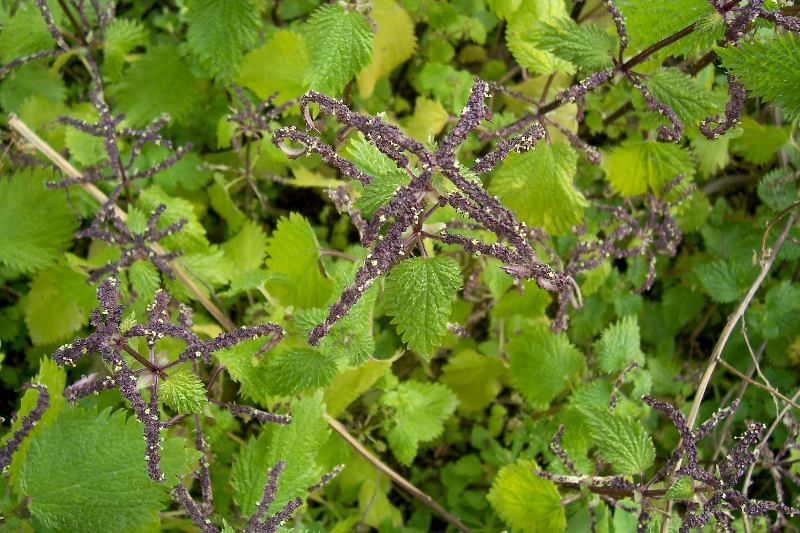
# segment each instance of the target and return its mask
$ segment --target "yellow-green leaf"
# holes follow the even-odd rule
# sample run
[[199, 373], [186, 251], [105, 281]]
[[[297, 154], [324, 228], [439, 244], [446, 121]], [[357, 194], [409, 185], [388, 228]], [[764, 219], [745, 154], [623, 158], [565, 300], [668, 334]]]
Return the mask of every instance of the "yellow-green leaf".
[[413, 22], [407, 12], [393, 0], [373, 0], [370, 17], [377, 26], [377, 30], [374, 36], [372, 60], [358, 75], [357, 81], [361, 98], [367, 98], [372, 95], [376, 83], [380, 78], [389, 74], [393, 69], [407, 60], [412, 56], [416, 48], [416, 40]]

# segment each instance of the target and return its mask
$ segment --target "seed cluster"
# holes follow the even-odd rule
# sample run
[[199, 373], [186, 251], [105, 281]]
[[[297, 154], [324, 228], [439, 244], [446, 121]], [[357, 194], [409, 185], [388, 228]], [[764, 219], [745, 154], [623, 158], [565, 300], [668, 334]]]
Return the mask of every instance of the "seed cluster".
[[[334, 116], [348, 128], [357, 131], [411, 177], [408, 185], [397, 188], [389, 201], [377, 209], [370, 221], [357, 218], [364, 246], [373, 247], [356, 273], [354, 282], [343, 290], [338, 301], [330, 306], [326, 320], [311, 331], [308, 342], [317, 345], [334, 324], [347, 313], [378, 276], [385, 274], [398, 262], [409, 256], [410, 247], [419, 246], [424, 238], [460, 245], [468, 252], [495, 257], [504, 263], [503, 269], [517, 279], [535, 279], [540, 287], [563, 294], [570, 294], [575, 283], [567, 276], [557, 273], [538, 258], [527, 238], [527, 228], [495, 197], [489, 195], [474, 175], [491, 171], [510, 153], [530, 150], [545, 135], [544, 128], [535, 121], [513, 138], [499, 142], [496, 148], [475, 162], [470, 170], [463, 168], [457, 157], [458, 149], [482, 121], [491, 118], [491, 111], [484, 101], [493, 94], [490, 84], [476, 78], [466, 105], [453, 128], [441, 141], [434, 152], [379, 117], [363, 115], [350, 110], [343, 102], [312, 91], [300, 99], [300, 105], [308, 130], [316, 129], [309, 106], [315, 104], [322, 114]], [[308, 152], [316, 153], [346, 176], [367, 186], [373, 179], [318, 138], [291, 126], [275, 130], [273, 141], [290, 157], [298, 157]], [[435, 234], [423, 230], [425, 220], [446, 204], [473, 220], [483, 229], [489, 230], [505, 243], [488, 244], [443, 230]], [[439, 193], [432, 183], [434, 173], [443, 176], [456, 188], [453, 192]], [[342, 190], [332, 193], [336, 204], [348, 213], [353, 211], [347, 194]], [[287, 141], [302, 144], [300, 149], [287, 145]], [[569, 297], [562, 297], [560, 301], [564, 308]], [[553, 327], [561, 328], [566, 325], [562, 320]]]
[[[734, 532], [730, 511], [739, 511], [749, 516], [762, 516], [770, 512], [776, 512], [780, 517], [797, 515], [800, 511], [783, 503], [752, 499], [735, 486], [745, 473], [758, 459], [758, 449], [765, 426], [759, 423], [751, 423], [725, 457], [710, 469], [700, 467], [697, 445], [723, 420], [733, 415], [739, 403], [737, 399], [728, 407], [720, 409], [694, 431], [689, 427], [687, 419], [679, 409], [668, 403], [645, 395], [642, 400], [652, 408], [666, 415], [677, 429], [680, 436], [680, 442], [673, 452], [650, 479], [635, 484], [623, 476], [580, 475], [575, 464], [560, 443], [566, 428], [562, 424], [551, 442], [551, 449], [571, 475], [562, 475], [536, 469], [534, 473], [538, 476], [558, 484], [576, 488], [584, 488], [597, 495], [609, 505], [631, 512], [638, 512], [621, 499], [632, 497], [639, 504], [637, 532], [643, 533], [647, 531], [653, 504], [657, 500], [666, 501], [664, 491], [653, 490], [653, 485], [666, 481], [669, 475], [687, 476], [692, 482], [700, 483], [700, 487], [693, 486], [692, 490], [703, 491], [706, 497], [701, 505], [692, 500], [678, 500], [687, 507], [680, 529], [680, 533], [687, 533], [694, 528], [702, 528], [714, 517], [723, 531]], [[594, 510], [590, 504], [590, 512], [594, 523]]]
[[[285, 334], [280, 326], [269, 323], [253, 326], [245, 326], [210, 339], [200, 339], [191, 329], [191, 309], [185, 306], [179, 307], [177, 325], [172, 322], [168, 309], [171, 297], [164, 291], [159, 289], [148, 309], [148, 322], [122, 330], [123, 307], [120, 303], [119, 281], [114, 278], [106, 278], [97, 288], [98, 307], [92, 312], [90, 323], [94, 330], [89, 336], [80, 338], [60, 347], [51, 357], [61, 366], [73, 365], [84, 356], [99, 353], [110, 370], [110, 376], [98, 381], [96, 375], [83, 378], [68, 388], [65, 397], [71, 402], [106, 389], [117, 388], [129, 402], [134, 413], [144, 426], [144, 436], [147, 447], [145, 456], [150, 477], [157, 481], [165, 480], [160, 468], [160, 430], [171, 425], [159, 419], [158, 379], [168, 379], [165, 370], [179, 363], [189, 361], [194, 364], [197, 360], [210, 363], [212, 353], [255, 338], [270, 337], [261, 350], [270, 350]], [[167, 337], [185, 341], [186, 348], [175, 360], [162, 366], [155, 365], [155, 352], [156, 342]], [[130, 347], [129, 340], [143, 337], [148, 347], [149, 357], [142, 357]], [[150, 395], [146, 402], [138, 385], [141, 376], [151, 377]], [[143, 369], [133, 370], [123, 356], [123, 351], [145, 365]], [[260, 421], [287, 423], [288, 417], [253, 416]], [[255, 415], [259, 410], [246, 412], [239, 405], [234, 413]]]
[[6, 439], [5, 443], [0, 449], [0, 473], [4, 472], [7, 467], [11, 464], [12, 457], [23, 441], [35, 427], [37, 423], [42, 417], [50, 404], [50, 396], [46, 386], [39, 384], [31, 384], [29, 387], [37, 391], [38, 394], [36, 403], [31, 411], [21, 419], [20, 426], [15, 432]]

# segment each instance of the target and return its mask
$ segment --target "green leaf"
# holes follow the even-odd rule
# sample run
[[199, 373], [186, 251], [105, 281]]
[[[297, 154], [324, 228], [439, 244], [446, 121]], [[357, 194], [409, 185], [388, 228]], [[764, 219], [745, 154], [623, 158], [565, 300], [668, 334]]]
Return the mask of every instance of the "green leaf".
[[541, 478], [532, 473], [539, 468], [533, 460], [519, 459], [514, 463], [500, 469], [487, 496], [489, 502], [501, 518], [515, 531], [526, 533], [546, 533], [566, 530], [566, 516], [555, 483]]
[[724, 111], [724, 97], [718, 93], [711, 92], [695, 79], [676, 68], [660, 68], [651, 74], [647, 81], [648, 86], [658, 100], [672, 108], [677, 114], [687, 129], [694, 128], [706, 117], [713, 116]]
[[126, 119], [136, 126], [140, 126], [166, 113], [180, 123], [191, 113], [195, 111], [203, 97], [202, 86], [192, 73], [188, 65], [182, 58], [177, 46], [165, 43], [152, 48], [140, 59], [132, 64], [126, 71], [120, 82], [109, 89], [111, 94], [115, 97], [119, 110], [125, 112]]
[[[97, 137], [90, 135], [75, 128], [67, 128], [65, 134], [65, 140], [71, 159], [78, 162], [81, 166], [89, 166], [96, 165], [106, 160], [107, 156], [104, 149], [103, 140]], [[72, 117], [92, 122], [97, 122], [97, 115], [94, 110], [85, 105], [73, 107]]]
[[632, 142], [628, 141], [613, 149], [604, 160], [603, 167], [613, 190], [625, 196], [632, 196], [641, 195], [651, 191], [658, 195], [667, 183], [682, 173], [686, 179], [692, 177], [694, 173], [694, 167], [689, 153], [677, 145], [650, 141]]
[[337, 370], [335, 361], [330, 357], [314, 349], [304, 347], [288, 348], [270, 360], [267, 369], [267, 380], [269, 393], [281, 396], [290, 396], [303, 391], [325, 387], [332, 382]]
[[[426, 96], [433, 96], [436, 100], [440, 101], [445, 108], [455, 115], [459, 114], [469, 96], [473, 83], [473, 77], [470, 72], [456, 69], [449, 64], [433, 63], [426, 63], [418, 75], [418, 84], [421, 92]], [[428, 141], [424, 138], [423, 142]]]
[[413, 21], [407, 12], [393, 0], [373, 0], [370, 17], [377, 26], [377, 30], [374, 37], [372, 58], [368, 65], [356, 76], [360, 95], [363, 99], [370, 97], [374, 90], [376, 82], [381, 78], [391, 73], [394, 68], [403, 63], [411, 57], [416, 49], [416, 39]]
[[748, 310], [748, 325], [752, 324], [757, 331], [767, 339], [775, 339], [792, 331], [800, 317], [800, 288], [787, 280], [783, 280], [767, 292], [763, 303], [752, 307]]
[[[167, 192], [174, 195], [189, 192], [199, 191], [214, 177], [212, 172], [198, 168], [203, 164], [203, 160], [197, 152], [192, 151], [187, 153], [173, 165], [155, 174], [152, 182], [162, 187]], [[168, 152], [165, 148], [146, 147], [144, 151], [148, 157], [149, 163], [155, 165], [166, 159]]]
[[206, 391], [205, 385], [191, 369], [185, 367], [181, 367], [176, 370], [168, 374], [168, 379], [161, 381], [159, 389], [159, 399], [165, 404], [182, 414], [189, 413], [200, 413], [207, 402]]
[[138, 260], [129, 266], [126, 273], [131, 286], [141, 300], [148, 302], [152, 300], [154, 294], [161, 287], [161, 280], [160, 273], [150, 261], [142, 260]]
[[418, 141], [426, 143], [441, 132], [447, 124], [449, 117], [447, 111], [439, 101], [422, 97], [418, 97], [415, 102], [414, 112], [405, 122], [404, 129], [409, 135]]
[[43, 184], [45, 180], [58, 180], [54, 173], [39, 168], [30, 168], [16, 172], [11, 178], [0, 179], [0, 198], [3, 202], [3, 207], [0, 211], [0, 262], [14, 270], [25, 273], [38, 271], [51, 265], [71, 244], [73, 233], [78, 228], [78, 222], [72, 213], [64, 191], [46, 189]]
[[692, 500], [694, 493], [693, 480], [688, 476], [684, 476], [673, 482], [667, 490], [665, 495], [668, 500]]
[[312, 89], [327, 94], [340, 95], [346, 84], [363, 68], [369, 63], [372, 52], [372, 33], [369, 24], [362, 14], [348, 10], [340, 5], [329, 5], [320, 8], [311, 15], [305, 33], [308, 43], [310, 60], [306, 80]]
[[358, 367], [344, 370], [336, 376], [331, 384], [324, 392], [324, 398], [328, 414], [334, 417], [339, 416], [347, 407], [351, 403], [375, 384], [392, 366], [392, 360], [377, 360], [373, 359]]
[[292, 421], [289, 425], [265, 424], [260, 435], [249, 440], [234, 459], [231, 471], [231, 484], [234, 500], [243, 516], [251, 515], [262, 496], [267, 480], [267, 472], [280, 460], [286, 461], [286, 467], [279, 478], [277, 495], [270, 507], [269, 513], [277, 511], [288, 501], [297, 497], [305, 498], [307, 488], [319, 481], [322, 470], [316, 459], [330, 433], [328, 426], [323, 417], [324, 413], [323, 395], [319, 392], [292, 403]]
[[630, 418], [616, 414], [614, 415], [603, 409], [595, 409], [591, 416], [586, 417], [586, 421], [591, 430], [593, 439], [603, 459], [610, 464], [614, 473], [629, 475], [643, 473], [654, 464], [655, 450], [651, 439], [639, 422]]
[[617, 43], [616, 39], [597, 26], [592, 24], [578, 26], [573, 19], [566, 17], [560, 17], [542, 23], [531, 33], [535, 44], [545, 50], [584, 70], [600, 70], [611, 66], [614, 53]]
[[[618, 0], [617, 4], [626, 20], [631, 49], [640, 50], [702, 19], [714, 10], [707, 0], [672, 0], [668, 2], [642, 2], [638, 0]], [[716, 35], [698, 34], [679, 41], [664, 49], [657, 57], [687, 53], [697, 48], [710, 46], [714, 44]]]
[[386, 314], [393, 317], [392, 322], [408, 347], [426, 360], [430, 358], [446, 333], [446, 326], [452, 310], [452, 299], [462, 287], [461, 272], [458, 263], [452, 259], [442, 256], [431, 258], [414, 257], [401, 262], [391, 270], [387, 277], [384, 291]]
[[120, 18], [115, 18], [105, 30], [105, 38], [103, 50], [104, 58], [103, 69], [105, 75], [113, 80], [119, 80], [122, 74], [126, 56], [137, 47], [145, 45], [148, 40], [148, 33], [145, 27], [137, 21]]
[[720, 48], [718, 52], [723, 61], [723, 65], [736, 76], [748, 90], [765, 99], [774, 102], [781, 108], [788, 119], [794, 121], [800, 120], [800, 93], [797, 89], [800, 84], [800, 47], [797, 36], [792, 33], [770, 33], [765, 37], [755, 41], [744, 41], [739, 46]]
[[188, 48], [209, 75], [224, 82], [230, 81], [235, 75], [243, 55], [243, 50], [254, 45], [257, 39], [260, 26], [259, 11], [253, 0], [189, 0], [187, 7], [187, 17], [188, 28], [186, 37]]
[[714, 301], [720, 303], [731, 303], [739, 300], [745, 293], [757, 274], [757, 269], [750, 263], [743, 260], [734, 261], [726, 260], [719, 260], [707, 263], [698, 263], [693, 270], [708, 296]]
[[309, 57], [306, 42], [303, 36], [290, 30], [282, 29], [275, 32], [267, 43], [245, 55], [242, 61], [237, 83], [253, 91], [260, 98], [266, 98], [277, 91], [275, 103], [280, 104], [303, 94], [307, 91], [307, 85], [305, 81], [309, 66]]
[[299, 214], [291, 213], [289, 218], [281, 218], [269, 240], [268, 247], [268, 257], [266, 264], [269, 271], [284, 276], [283, 280], [275, 280], [268, 283], [268, 290], [280, 299], [284, 305], [293, 305], [300, 308], [320, 307], [326, 304], [332, 288], [332, 282], [320, 273], [318, 245], [315, 235], [308, 221]]
[[569, 62], [540, 47], [538, 40], [530, 34], [530, 30], [537, 27], [542, 22], [551, 22], [569, 17], [563, 2], [553, 0], [525, 1], [508, 21], [506, 36], [507, 47], [519, 65], [534, 74], [550, 74], [554, 72], [569, 74], [575, 74], [575, 67]]
[[709, 177], [726, 168], [730, 161], [729, 145], [731, 140], [741, 130], [734, 130], [715, 139], [708, 140], [704, 135], [699, 135], [691, 140], [691, 147], [693, 156], [697, 163], [698, 169], [700, 173], [703, 177]]
[[[207, 252], [181, 255], [175, 260], [195, 283], [199, 291], [209, 297], [209, 290], [228, 284], [233, 274], [234, 266], [226, 255], [215, 245], [210, 245]], [[165, 286], [171, 292], [173, 296], [184, 301], [189, 300], [196, 300], [197, 296], [194, 291], [189, 291], [185, 284], [177, 280], [165, 279]]]
[[505, 19], [510, 18], [521, 5], [524, 0], [487, 0], [487, 4], [491, 10], [498, 18]]
[[88, 322], [91, 311], [96, 304], [93, 288], [86, 283], [86, 276], [64, 266], [58, 266], [38, 273], [32, 280], [25, 304], [25, 321], [33, 344], [48, 344], [66, 340]]
[[2, 84], [0, 84], [0, 104], [9, 112], [20, 112], [24, 102], [33, 94], [44, 97], [47, 101], [60, 104], [66, 100], [66, 87], [58, 71], [40, 66], [36, 64], [27, 64], [13, 70], [3, 78]]
[[222, 249], [230, 259], [236, 271], [239, 272], [258, 269], [263, 265], [267, 247], [267, 238], [261, 226], [255, 221], [251, 220], [247, 220], [243, 225], [238, 234], [222, 245]]
[[44, 429], [32, 443], [21, 473], [21, 489], [29, 499], [28, 507], [36, 520], [47, 528], [78, 531], [107, 531], [111, 523], [115, 529], [130, 531], [152, 524], [169, 499], [168, 490], [176, 481], [176, 475], [187, 475], [200, 455], [184, 439], [170, 438], [162, 446], [162, 466], [167, 477], [167, 483], [157, 483], [149, 478], [144, 460], [145, 449], [141, 424], [123, 410], [98, 412], [73, 406], [64, 406], [55, 424]]
[[580, 351], [572, 345], [563, 333], [555, 334], [545, 326], [539, 325], [528, 329], [521, 335], [510, 340], [507, 349], [509, 357], [511, 382], [525, 397], [536, 410], [544, 410], [560, 394], [565, 391], [571, 382], [575, 382], [584, 367], [584, 358]]
[[237, 232], [247, 218], [237, 206], [230, 196], [229, 192], [220, 178], [215, 178], [215, 181], [206, 190], [212, 208], [224, 219], [228, 226], [230, 232]]
[[5, 63], [22, 56], [44, 50], [55, 48], [55, 44], [35, 3], [19, 3], [14, 15], [4, 20], [2, 30], [0, 34], [0, 61]]
[[757, 165], [764, 165], [770, 162], [778, 151], [790, 140], [791, 127], [777, 127], [759, 123], [747, 116], [741, 119], [742, 135], [730, 141], [731, 151], [744, 159]]
[[263, 342], [262, 340], [251, 340], [227, 349], [216, 351], [214, 354], [217, 359], [226, 369], [231, 378], [241, 386], [240, 394], [245, 398], [250, 399], [265, 405], [267, 401], [268, 375], [268, 362], [260, 357], [255, 356]]
[[644, 362], [644, 355], [640, 348], [640, 333], [636, 315], [628, 315], [605, 329], [601, 337], [594, 345], [599, 367], [606, 373], [619, 373], [630, 363], [635, 362], [642, 366]]
[[796, 179], [784, 169], [776, 169], [763, 176], [758, 185], [758, 196], [768, 207], [774, 211], [781, 211], [788, 208], [797, 198], [798, 190]]
[[533, 227], [540, 227], [553, 234], [562, 234], [570, 230], [572, 226], [581, 222], [583, 213], [583, 207], [588, 204], [582, 193], [575, 188], [573, 182], [577, 169], [578, 154], [567, 144], [552, 144], [541, 142], [533, 149], [523, 154], [513, 153], [505, 160], [493, 179], [489, 188], [490, 192], [499, 196], [505, 205], [514, 211], [521, 220]]
[[365, 186], [360, 196], [354, 203], [355, 208], [360, 210], [364, 217], [371, 218], [376, 210], [382, 205], [388, 202], [398, 188], [407, 184], [410, 178], [405, 172], [401, 171], [393, 161], [365, 139], [360, 132], [348, 144], [347, 153], [359, 169], [374, 178], [373, 182]]
[[419, 444], [431, 441], [441, 435], [444, 429], [444, 423], [454, 412], [458, 404], [457, 396], [446, 386], [438, 383], [426, 383], [414, 381], [406, 381], [399, 384], [396, 389], [387, 392], [379, 399], [383, 405], [392, 409], [392, 415], [388, 420], [385, 429], [389, 445], [396, 458], [404, 465], [410, 465], [417, 453]]
[[[340, 367], [360, 365], [374, 354], [375, 346], [373, 331], [373, 312], [377, 295], [377, 286], [373, 286], [362, 294], [362, 296], [346, 315], [334, 324], [331, 330], [321, 342], [318, 348], [323, 353], [333, 358]], [[307, 336], [316, 325], [324, 321], [327, 315], [327, 309], [317, 308], [295, 312], [295, 320], [303, 335]], [[338, 294], [345, 284], [340, 279], [334, 292]], [[349, 276], [348, 281], [353, 277]]]
[[506, 369], [501, 360], [497, 358], [480, 354], [473, 350], [462, 350], [453, 355], [442, 369], [441, 381], [453, 390], [459, 398], [459, 409], [466, 412], [482, 411], [496, 398], [502, 388], [501, 379], [505, 377]]

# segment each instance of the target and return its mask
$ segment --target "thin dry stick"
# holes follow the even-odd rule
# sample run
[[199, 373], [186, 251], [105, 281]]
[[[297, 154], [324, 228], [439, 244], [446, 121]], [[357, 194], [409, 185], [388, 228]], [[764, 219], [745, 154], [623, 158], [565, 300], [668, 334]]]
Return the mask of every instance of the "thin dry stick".
[[353, 448], [373, 465], [377, 469], [385, 474], [395, 483], [437, 513], [446, 521], [462, 532], [470, 532], [471, 530], [465, 526], [461, 520], [448, 512], [432, 498], [407, 480], [373, 455], [356, 439], [347, 430], [343, 425], [329, 415], [325, 414], [325, 418], [329, 425], [347, 441]]
[[725, 360], [721, 358], [717, 362], [720, 364], [730, 372], [755, 387], [765, 391], [774, 397], [778, 398], [796, 409], [800, 410], [800, 405], [780, 392], [780, 391], [773, 387], [765, 385], [753, 379], [740, 371], [725, 361]]
[[[325, 414], [325, 418], [330, 427], [339, 434], [359, 453], [379, 470], [389, 476], [392, 481], [439, 514], [444, 520], [465, 532], [470, 531], [459, 519], [448, 512], [434, 500], [385, 464], [360, 444], [357, 439], [350, 434], [345, 427], [329, 415]], [[63, 172], [67, 175], [75, 178], [80, 177], [81, 173], [13, 113], [9, 118], [9, 127], [18, 133], [29, 142]], [[171, 265], [177, 276], [197, 298], [200, 302], [226, 330], [231, 331], [235, 329], [234, 323], [200, 291], [196, 285], [176, 263], [172, 261]], [[102, 204], [107, 201], [107, 196], [93, 184], [87, 182], [80, 185], [96, 200]], [[115, 204], [114, 210], [121, 219], [126, 220], [128, 215]], [[164, 253], [163, 249], [156, 243], [151, 246], [157, 253]]]
[[707, 367], [703, 375], [693, 402], [691, 410], [687, 418], [688, 428], [692, 428], [696, 420], [705, 392], [722, 353], [733, 331], [769, 272], [781, 247], [796, 219], [794, 213], [788, 220], [781, 233], [778, 237], [773, 247], [763, 261], [762, 268], [758, 276], [734, 313], [729, 319], [713, 350]]
[[[20, 119], [14, 114], [10, 114], [8, 121], [9, 127], [18, 133], [37, 149], [65, 174], [72, 178], [80, 178], [82, 174]], [[206, 296], [178, 263], [174, 260], [169, 263], [177, 278], [181, 280], [203, 306], [228, 331], [236, 329], [234, 323]], [[97, 201], [102, 204], [106, 203], [108, 199], [106, 195], [92, 183], [81, 183], [80, 186]], [[114, 208], [115, 212], [123, 221], [127, 221], [127, 213], [115, 205]], [[165, 254], [166, 250], [157, 243], [153, 243], [151, 247], [157, 254]]]
[[[687, 426], [692, 429], [697, 418], [701, 403], [723, 351], [733, 331], [765, 279], [773, 264], [781, 247], [796, 219], [796, 214], [792, 214], [768, 254], [764, 256], [760, 273], [737, 308], [726, 324], [713, 350], [705, 371], [698, 386], [691, 409], [687, 418]], [[669, 501], [665, 511], [666, 515], [661, 528], [662, 533], [668, 531], [673, 501]], [[670, 480], [683, 463], [680, 459], [673, 468], [670, 474]]]

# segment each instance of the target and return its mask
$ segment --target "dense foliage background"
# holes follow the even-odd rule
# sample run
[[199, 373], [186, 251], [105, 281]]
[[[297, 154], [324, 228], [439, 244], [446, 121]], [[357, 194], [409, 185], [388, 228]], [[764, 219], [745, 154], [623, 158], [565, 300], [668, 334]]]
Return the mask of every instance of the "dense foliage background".
[[794, 530], [799, 478], [796, 410], [800, 356], [800, 231], [796, 225], [800, 148], [795, 139], [800, 108], [799, 8], [789, 1], [643, 0], [384, 0], [324, 3], [317, 0], [0, 0], [0, 413], [5, 414], [0, 502], [1, 527], [16, 531], [275, 531], [446, 531], [670, 531], [688, 527]]

